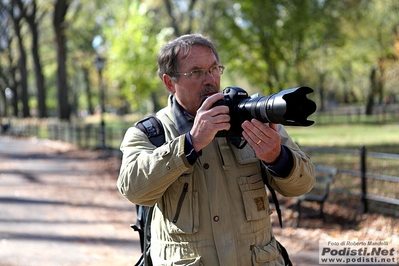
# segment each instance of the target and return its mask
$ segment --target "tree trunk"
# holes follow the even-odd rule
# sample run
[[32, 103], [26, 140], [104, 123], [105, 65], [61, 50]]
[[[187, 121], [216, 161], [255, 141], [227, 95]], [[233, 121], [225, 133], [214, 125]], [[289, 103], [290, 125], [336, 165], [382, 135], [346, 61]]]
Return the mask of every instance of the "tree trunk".
[[86, 91], [85, 89], [87, 100], [88, 106], [87, 106], [89, 114], [91, 115], [94, 114], [94, 109], [92, 101], [92, 95], [90, 83], [89, 76], [89, 69], [85, 67], [82, 67], [84, 83], [85, 83]]
[[[8, 87], [12, 90], [13, 94], [12, 102], [13, 110], [13, 114], [16, 118], [17, 117], [19, 112], [18, 109], [18, 99], [19, 97], [17, 89], [16, 68], [13, 63], [14, 61], [14, 55], [11, 51], [13, 36], [8, 36], [7, 41], [7, 46], [8, 54], [7, 58], [9, 67], [9, 74], [7, 79], [7, 83]], [[11, 22], [13, 23], [13, 27], [15, 28], [15, 20], [13, 10], [13, 3], [3, 4], [0, 0], [0, 7], [3, 9], [0, 11], [4, 11], [3, 10], [7, 12]], [[2, 16], [1, 19], [5, 20], [7, 18]]]
[[12, 64], [12, 56], [10, 52], [9, 57], [9, 59], [8, 57], [10, 67], [8, 85], [10, 88], [13, 94], [13, 96], [11, 100], [11, 106], [13, 107], [13, 111], [12, 114], [14, 117], [18, 117], [19, 110], [18, 107], [19, 95], [17, 89], [16, 73], [16, 69]]
[[65, 28], [65, 17], [70, 1], [66, 0], [56, 0], [54, 6], [54, 11], [53, 24], [55, 32], [55, 36], [57, 48], [57, 61], [58, 65], [57, 72], [58, 102], [59, 118], [62, 120], [68, 120], [69, 122], [70, 117], [69, 94], [67, 80], [66, 58], [67, 54], [66, 47], [66, 39], [64, 30]]
[[22, 114], [23, 118], [30, 117], [30, 110], [28, 100], [28, 88], [27, 77], [28, 77], [26, 65], [26, 53], [23, 44], [23, 42], [20, 30], [21, 30], [20, 25], [20, 18], [13, 18], [14, 20], [14, 26], [18, 41], [18, 48], [19, 52], [18, 67], [20, 74], [20, 81], [19, 86], [20, 84], [21, 92], [22, 110]]
[[5, 92], [8, 84], [8, 79], [5, 75], [2, 65], [0, 65], [0, 107], [0, 119], [3, 117], [7, 117], [8, 115], [7, 111], [8, 103]]
[[38, 117], [42, 118], [47, 117], [46, 97], [45, 84], [45, 79], [43, 74], [42, 69], [40, 58], [38, 50], [38, 37], [37, 30], [36, 28], [34, 32], [32, 29], [32, 35], [36, 34], [33, 37], [32, 50], [32, 54], [35, 67], [36, 83], [37, 89], [38, 111]]
[[17, 89], [16, 73], [16, 69], [12, 64], [13, 60], [12, 55], [10, 52], [8, 58], [10, 67], [8, 79], [8, 85], [12, 92], [13, 96], [11, 100], [11, 106], [13, 107], [13, 111], [12, 114], [14, 117], [18, 117], [19, 110], [18, 107], [19, 95]]
[[[12, 21], [14, 28], [15, 34], [17, 38], [17, 43], [19, 56], [18, 61], [18, 67], [20, 79], [18, 84], [15, 78], [15, 88], [15, 92], [17, 92], [20, 86], [20, 98], [22, 102], [22, 117], [29, 117], [30, 113], [28, 101], [28, 90], [26, 60], [26, 53], [23, 45], [23, 41], [21, 33], [21, 25], [22, 11], [18, 5], [17, 1], [11, 1], [7, 7], [7, 11]], [[18, 101], [15, 104], [16, 108], [18, 105]], [[21, 12], [16, 12], [19, 10]], [[16, 93], [15, 96], [18, 94]]]
[[151, 92], [150, 99], [151, 97], [152, 107], [154, 109], [149, 111], [152, 113], [154, 113], [161, 109], [161, 106], [159, 102], [159, 97], [156, 92]]
[[[36, 2], [32, 0], [31, 7], [32, 5], [31, 11], [32, 10], [31, 14], [24, 14], [26, 20], [29, 24], [32, 36], [32, 44], [31, 49], [35, 70], [36, 82], [38, 107], [37, 105], [38, 113], [38, 117], [42, 118], [47, 117], [46, 98], [45, 83], [44, 76], [42, 70], [41, 60], [40, 60], [38, 43], [39, 43], [38, 27], [36, 21], [35, 22], [36, 16]], [[21, 8], [23, 5], [21, 0], [19, 0]]]
[[[5, 90], [1, 89], [0, 90], [0, 118], [7, 117], [7, 102], [5, 94]], [[1, 124], [1, 119], [0, 122]]]
[[377, 89], [377, 68], [378, 67], [374, 66], [371, 71], [370, 76], [370, 90], [367, 98], [366, 107], [366, 115], [372, 115], [373, 112], [374, 100]]
[[324, 82], [326, 77], [326, 73], [324, 71], [323, 73], [319, 73], [318, 77], [319, 79], [318, 93], [319, 97], [319, 111], [325, 111], [325, 104], [326, 100], [325, 93]]

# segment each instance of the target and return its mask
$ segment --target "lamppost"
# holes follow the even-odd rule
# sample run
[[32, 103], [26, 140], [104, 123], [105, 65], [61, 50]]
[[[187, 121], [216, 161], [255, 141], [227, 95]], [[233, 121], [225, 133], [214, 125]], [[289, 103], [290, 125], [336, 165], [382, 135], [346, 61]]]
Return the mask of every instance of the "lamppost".
[[105, 126], [105, 121], [104, 117], [105, 111], [105, 85], [103, 79], [102, 72], [104, 68], [105, 62], [106, 60], [104, 56], [106, 47], [103, 39], [101, 35], [96, 35], [92, 42], [92, 46], [96, 52], [96, 56], [94, 62], [96, 68], [98, 72], [99, 80], [100, 103], [101, 112], [100, 114], [101, 118], [100, 131], [100, 135], [99, 140], [101, 141], [98, 148], [103, 150], [107, 149], [105, 142], [106, 142], [105, 133], [106, 135]]
[[14, 96], [14, 94], [13, 92], [8, 86], [5, 90], [5, 107], [4, 111], [5, 113], [5, 117], [9, 117], [7, 119], [7, 121], [3, 119], [4, 120], [0, 121], [1, 125], [1, 133], [6, 133], [9, 129], [11, 121], [10, 120], [10, 116], [8, 111], [8, 107], [9, 101], [10, 103]]
[[105, 106], [105, 94], [103, 81], [102, 72], [103, 69], [105, 64], [105, 58], [104, 58], [99, 54], [97, 54], [97, 55], [94, 62], [96, 68], [98, 72], [99, 78], [99, 83], [100, 99], [101, 103], [100, 104], [101, 108], [100, 113], [101, 118], [100, 131], [100, 139], [101, 143], [100, 144], [99, 149], [105, 150], [106, 149], [105, 138], [105, 122], [104, 118]]

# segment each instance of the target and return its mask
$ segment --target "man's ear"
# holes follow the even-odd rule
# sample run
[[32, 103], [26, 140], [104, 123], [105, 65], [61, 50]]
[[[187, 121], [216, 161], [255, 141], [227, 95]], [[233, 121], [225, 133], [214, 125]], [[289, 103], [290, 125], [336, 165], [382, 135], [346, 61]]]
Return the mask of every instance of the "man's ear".
[[175, 83], [169, 75], [165, 74], [163, 74], [163, 82], [165, 86], [170, 93], [174, 94], [176, 90], [175, 89], [175, 85], [174, 85]]

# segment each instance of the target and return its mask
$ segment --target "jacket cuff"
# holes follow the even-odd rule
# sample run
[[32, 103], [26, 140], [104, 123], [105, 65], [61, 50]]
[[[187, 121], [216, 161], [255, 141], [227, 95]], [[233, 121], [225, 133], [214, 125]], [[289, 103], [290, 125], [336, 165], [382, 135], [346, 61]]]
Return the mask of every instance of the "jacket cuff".
[[284, 178], [289, 176], [290, 173], [294, 165], [293, 158], [293, 157], [287, 146], [281, 145], [281, 152], [279, 157], [275, 163], [273, 164], [268, 164], [264, 162], [263, 163], [268, 170], [275, 176]]
[[194, 165], [194, 164], [199, 156], [200, 157], [202, 155], [202, 151], [196, 152], [193, 146], [190, 133], [188, 131], [185, 135], [185, 140], [184, 149], [185, 155], [190, 165]]

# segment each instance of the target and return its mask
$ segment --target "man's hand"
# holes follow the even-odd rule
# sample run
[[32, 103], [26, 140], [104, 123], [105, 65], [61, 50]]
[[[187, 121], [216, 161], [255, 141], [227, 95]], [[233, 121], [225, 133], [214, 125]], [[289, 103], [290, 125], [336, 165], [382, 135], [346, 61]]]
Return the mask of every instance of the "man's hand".
[[281, 141], [277, 125], [270, 122], [268, 126], [255, 119], [250, 120], [252, 121], [246, 121], [242, 124], [243, 132], [243, 137], [246, 139], [250, 146], [252, 146], [258, 158], [266, 163], [271, 164], [275, 162], [278, 158], [281, 152]]
[[228, 130], [230, 127], [230, 123], [229, 108], [226, 106], [217, 106], [212, 108], [212, 105], [217, 101], [223, 98], [223, 93], [217, 93], [207, 98], [200, 107], [197, 111], [192, 129], [191, 129], [190, 133], [194, 148], [197, 152], [201, 150], [209, 144], [214, 138], [218, 131], [224, 130]]

